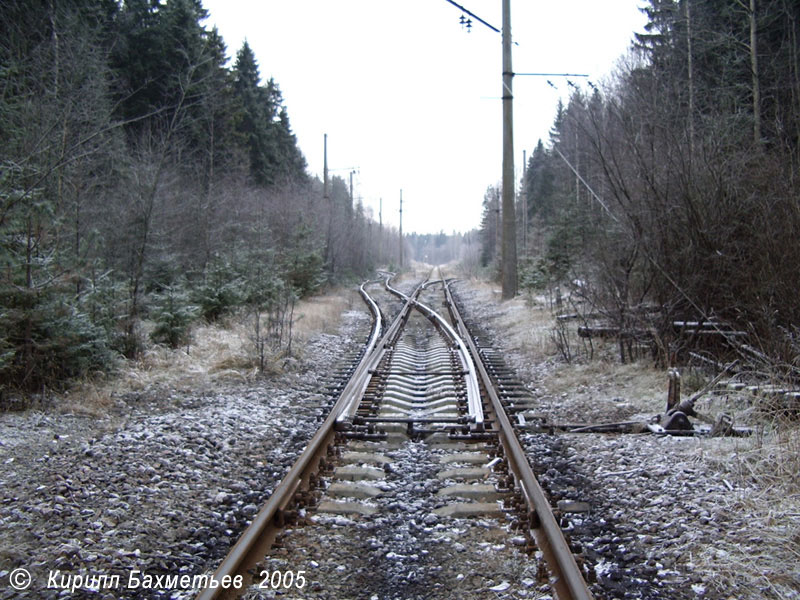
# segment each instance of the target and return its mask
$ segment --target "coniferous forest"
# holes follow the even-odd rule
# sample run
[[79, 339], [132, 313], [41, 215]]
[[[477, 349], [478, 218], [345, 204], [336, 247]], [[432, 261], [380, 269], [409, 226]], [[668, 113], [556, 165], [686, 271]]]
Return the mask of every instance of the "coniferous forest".
[[[34, 391], [110, 367], [116, 356], [136, 357], [147, 343], [184, 345], [192, 321], [217, 319], [232, 311], [247, 311], [259, 324], [257, 345], [280, 347], [295, 302], [327, 283], [365, 275], [399, 243], [397, 232], [374, 223], [340, 177], [331, 178], [327, 195], [320, 180], [308, 174], [279, 87], [246, 44], [230, 53], [217, 31], [207, 28], [201, 0], [64, 0], [59, 2], [10, 0], [2, 3], [0, 46], [0, 388]], [[578, 86], [569, 80], [570, 98], [558, 106], [549, 139], [529, 150], [517, 208], [520, 289], [571, 288], [598, 310], [614, 316], [620, 327], [653, 327], [667, 349], [669, 324], [677, 318], [724, 321], [753, 335], [760, 348], [794, 372], [800, 351], [800, 307], [798, 177], [800, 156], [800, 7], [786, 0], [649, 0], [643, 9], [649, 21], [609, 79]], [[409, 253], [429, 262], [459, 257], [487, 266], [498, 265], [500, 190], [492, 185], [486, 192], [481, 230], [462, 236], [411, 236]], [[635, 323], [646, 305], [662, 307], [661, 322]]]
[[[396, 232], [372, 224], [341, 178], [333, 177], [326, 196], [321, 182], [307, 173], [305, 159], [297, 145], [278, 83], [267, 76], [246, 42], [231, 58], [218, 32], [203, 25], [207, 15], [200, 0], [62, 0], [11, 0], [3, 2], [0, 18], [0, 267], [0, 390], [36, 391], [110, 367], [115, 356], [136, 357], [147, 343], [184, 344], [191, 323], [198, 319], [214, 320], [235, 309], [256, 316], [256, 345], [279, 347], [295, 301], [326, 283], [368, 273], [384, 245], [397, 246]], [[145, 335], [143, 319], [156, 324]]]
[[[767, 353], [796, 376], [800, 351], [800, 269], [800, 42], [800, 4], [783, 0], [650, 0], [644, 9], [649, 22], [608, 80], [579, 85], [577, 80], [560, 84], [571, 92], [567, 102], [558, 106], [549, 139], [528, 151], [517, 215], [521, 289], [560, 288], [572, 291], [611, 319], [620, 329], [647, 328], [669, 346], [667, 334], [674, 319], [726, 322], [758, 341], [755, 354]], [[497, 264], [499, 190], [491, 186], [486, 193], [481, 231], [482, 265]], [[660, 322], [639, 318], [649, 304], [662, 309]]]
[[[514, 196], [488, 181], [461, 197], [455, 182], [469, 162], [425, 161], [449, 186], [445, 193], [406, 186], [406, 233], [376, 221], [342, 178], [312, 175], [289, 118], [303, 113], [294, 87], [270, 77], [270, 60], [247, 45], [228, 49], [199, 0], [0, 0], [0, 584], [0, 599], [221, 597], [410, 598], [597, 598], [695, 600], [800, 598], [800, 57], [800, 0], [588, 0], [567, 3], [570, 19], [547, 23], [545, 1], [515, 0], [542, 13], [536, 25], [558, 31], [564, 45], [518, 37], [547, 61], [568, 44], [601, 55], [573, 26], [591, 20], [576, 7], [640, 6], [648, 22], [604, 80], [549, 74], [561, 97], [548, 137], [528, 148]], [[424, 136], [407, 126], [418, 104], [436, 120], [429, 98], [441, 93], [455, 116], [459, 93], [438, 79], [448, 65], [430, 59], [436, 82], [403, 67], [421, 36], [395, 18], [400, 10], [419, 23], [441, 11], [472, 45], [481, 18], [453, 0], [411, 3], [273, 0], [264, 6], [301, 6], [306, 14], [275, 20], [312, 59], [344, 83], [326, 88], [343, 95], [391, 145], [445, 143], [473, 148], [479, 161], [501, 165], [501, 153], [470, 119], [432, 125]], [[401, 272], [400, 290], [426, 278], [460, 278], [451, 295], [439, 284], [404, 305], [380, 290], [368, 311], [354, 288], [381, 268]], [[390, 49], [386, 63], [329, 60], [308, 17], [363, 54]], [[465, 2], [479, 13], [503, 10], [503, 33], [483, 31], [499, 51], [510, 48], [511, 1]], [[436, 221], [439, 205], [470, 215], [483, 199], [483, 216], [472, 232], [456, 232]], [[489, 96], [508, 143], [508, 53]], [[400, 173], [421, 164], [411, 152], [387, 153], [359, 144]], [[398, 107], [354, 92], [356, 80], [404, 100]], [[534, 113], [526, 92], [515, 86], [514, 115]], [[322, 93], [318, 112], [348, 121]], [[408, 232], [418, 213], [439, 233]], [[382, 41], [387, 26], [403, 33], [409, 44]], [[386, 71], [398, 87], [376, 86], [376, 66]], [[386, 20], [376, 24], [365, 8], [385, 7]], [[319, 18], [321, 5], [335, 6], [336, 18]], [[472, 73], [481, 64], [458, 51]], [[612, 38], [601, 19], [591, 26]]]

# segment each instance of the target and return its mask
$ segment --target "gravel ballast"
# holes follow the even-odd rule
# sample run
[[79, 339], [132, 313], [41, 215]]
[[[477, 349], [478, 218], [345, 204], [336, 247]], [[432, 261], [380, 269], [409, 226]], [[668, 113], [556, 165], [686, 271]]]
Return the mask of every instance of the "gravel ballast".
[[[778, 467], [781, 449], [760, 438], [723, 438], [661, 437], [650, 434], [557, 434], [522, 434], [522, 442], [553, 505], [566, 500], [588, 503], [589, 511], [565, 515], [561, 522], [574, 547], [581, 549], [593, 580], [592, 591], [597, 598], [753, 600], [800, 598], [800, 570], [797, 565], [800, 530], [797, 491], [792, 492], [791, 475], [766, 487], [757, 469]], [[550, 345], [554, 319], [542, 303], [521, 299], [502, 303], [491, 288], [460, 283], [456, 288], [466, 311], [488, 331], [510, 366], [514, 367], [551, 423], [589, 423], [646, 420], [663, 410], [667, 389], [666, 372], [657, 373], [648, 361], [625, 366], [612, 359], [579, 360], [567, 366]], [[702, 401], [704, 411], [724, 402], [738, 423], [750, 416], [749, 401], [726, 397]]]
[[[284, 375], [247, 382], [218, 384], [193, 393], [160, 385], [141, 391], [116, 394], [103, 417], [89, 417], [53, 408], [0, 415], [0, 598], [191, 598], [195, 591], [154, 586], [157, 577], [210, 574], [307, 443], [329, 406], [321, 391], [345, 356], [358, 351], [370, 328], [366, 310], [344, 312], [339, 331], [315, 336], [300, 359]], [[588, 505], [588, 510], [564, 513], [562, 522], [574, 547], [580, 549], [596, 598], [749, 600], [800, 598], [800, 571], [797, 560], [800, 520], [796, 493], [777, 484], [767, 489], [755, 473], [755, 458], [772, 457], [770, 446], [759, 447], [757, 440], [675, 438], [638, 435], [524, 433], [521, 439], [554, 506], [567, 501]], [[491, 290], [462, 283], [457, 288], [468, 313], [485, 326], [551, 422], [616, 421], [658, 413], [666, 395], [666, 377], [646, 365], [564, 364], [546, 346], [499, 335], [538, 310], [527, 331], [547, 336], [541, 308], [532, 309], [521, 300], [501, 304]], [[474, 542], [474, 527], [435, 521], [426, 506], [408, 520], [386, 519], [396, 535], [362, 524], [364, 559], [357, 576], [368, 577], [371, 554], [396, 557], [399, 567], [388, 582], [396, 586], [409, 571], [434, 581], [437, 555], [464, 554], [463, 569], [446, 566], [453, 590], [474, 598], [549, 598], [536, 581], [534, 556], [527, 570], [523, 558], [514, 558], [500, 577], [483, 576], [478, 555], [457, 550]], [[336, 572], [342, 565], [310, 548], [307, 564]], [[503, 550], [515, 556], [513, 536], [485, 540], [485, 552]], [[359, 525], [344, 517], [330, 517], [319, 526], [359, 531]], [[412, 560], [414, 540], [429, 536], [428, 553]], [[17, 591], [9, 583], [25, 584], [20, 568], [31, 574], [30, 587]], [[272, 567], [292, 568], [279, 554]], [[127, 589], [131, 576], [139, 587]]]
[[[162, 387], [118, 397], [109, 415], [99, 419], [50, 411], [0, 414], [0, 490], [0, 598], [179, 598], [195, 596], [189, 589], [146, 589], [146, 576], [158, 577], [212, 572], [305, 446], [328, 407], [320, 391], [347, 353], [358, 352], [369, 331], [369, 317], [365, 311], [346, 312], [337, 334], [319, 334], [306, 346], [303, 359], [289, 372], [276, 378], [219, 387], [196, 396]], [[27, 569], [33, 581], [26, 590], [14, 590], [9, 578], [21, 576], [18, 569]]]

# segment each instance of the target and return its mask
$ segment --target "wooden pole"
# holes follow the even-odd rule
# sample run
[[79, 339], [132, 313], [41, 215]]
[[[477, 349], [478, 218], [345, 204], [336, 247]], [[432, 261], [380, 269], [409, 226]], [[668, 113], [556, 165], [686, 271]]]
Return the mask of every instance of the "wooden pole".
[[324, 158], [323, 181], [323, 201], [325, 205], [324, 210], [328, 210], [328, 223], [325, 248], [324, 253], [324, 261], [333, 274], [334, 266], [332, 242], [333, 218], [333, 209], [329, 195], [329, 179], [327, 153], [327, 134], [324, 134]]
[[521, 201], [522, 209], [523, 231], [522, 235], [523, 247], [523, 256], [527, 256], [528, 242], [528, 212], [526, 190], [526, 184], [527, 162], [526, 150], [523, 150], [523, 171], [522, 180]]
[[323, 186], [323, 197], [326, 201], [329, 197], [328, 190], [328, 182], [329, 176], [328, 172], [327, 149], [327, 134], [324, 134], [324, 163]]
[[759, 72], [757, 38], [756, 0], [750, 0], [749, 6], [750, 40], [751, 63], [753, 94], [754, 128], [753, 127], [754, 142], [756, 146], [761, 145], [761, 109], [760, 105], [761, 99]]
[[511, 299], [517, 294], [517, 273], [514, 172], [513, 141], [513, 101], [512, 84], [513, 74], [511, 56], [510, 0], [502, 0], [503, 23], [502, 28], [502, 35], [503, 123], [502, 198], [502, 299]]
[[403, 212], [403, 205], [402, 188], [400, 192], [399, 224], [399, 265], [402, 270], [404, 261], [403, 242], [402, 218]]

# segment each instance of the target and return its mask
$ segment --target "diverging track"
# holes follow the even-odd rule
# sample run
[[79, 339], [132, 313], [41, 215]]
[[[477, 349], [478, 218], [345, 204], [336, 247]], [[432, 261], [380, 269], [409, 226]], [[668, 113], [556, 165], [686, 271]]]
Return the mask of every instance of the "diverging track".
[[384, 288], [405, 303], [391, 323], [385, 323], [378, 305], [362, 284], [362, 295], [374, 316], [373, 331], [357, 366], [321, 428], [214, 575], [215, 582], [242, 576], [244, 589], [207, 589], [199, 595], [202, 600], [245, 594], [246, 598], [348, 598], [383, 599], [486, 598], [500, 591], [527, 597], [554, 592], [560, 600], [591, 598], [576, 562], [525, 457], [493, 383], [457, 311], [445, 280], [422, 283], [407, 295], [392, 286], [390, 274], [385, 275]]

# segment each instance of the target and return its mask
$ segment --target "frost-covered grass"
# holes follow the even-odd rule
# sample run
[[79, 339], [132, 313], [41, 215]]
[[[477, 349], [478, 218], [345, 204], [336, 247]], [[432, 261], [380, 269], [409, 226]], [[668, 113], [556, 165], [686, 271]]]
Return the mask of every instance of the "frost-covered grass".
[[[103, 415], [113, 403], [112, 396], [151, 389], [155, 387], [178, 392], [198, 392], [221, 383], [251, 381], [259, 375], [258, 360], [253, 342], [252, 318], [243, 312], [210, 324], [200, 323], [193, 326], [189, 344], [176, 349], [150, 344], [138, 359], [123, 362], [115, 374], [100, 380], [87, 380], [79, 383], [65, 395], [59, 405], [62, 411], [93, 416]], [[318, 334], [336, 332], [341, 323], [343, 315], [349, 310], [360, 310], [362, 303], [357, 293], [349, 289], [337, 289], [324, 294], [300, 301], [295, 307], [292, 337], [292, 358], [302, 359], [308, 341]], [[267, 374], [279, 373], [285, 368], [287, 356], [286, 351], [270, 356], [267, 365]]]
[[716, 583], [719, 590], [737, 589], [740, 598], [800, 599], [800, 426], [763, 423], [757, 434], [748, 438], [712, 440], [705, 446], [703, 459], [716, 467], [720, 477], [727, 478], [733, 488], [725, 503], [719, 505], [719, 518], [734, 524], [737, 528], [705, 545], [694, 558], [696, 568], [716, 573]]
[[364, 303], [354, 289], [336, 290], [330, 293], [314, 297], [301, 301], [295, 309], [294, 335], [301, 346], [317, 333], [331, 333], [337, 330], [343, 313], [348, 310], [366, 310]]
[[[720, 482], [729, 493], [717, 494], [714, 500], [698, 497], [695, 501], [715, 504], [705, 528], [716, 529], [718, 534], [689, 536], [680, 552], [684, 569], [700, 574], [711, 584], [692, 587], [699, 598], [750, 600], [762, 599], [800, 599], [800, 423], [792, 423], [757, 408], [758, 400], [748, 393], [723, 392], [707, 395], [697, 402], [697, 410], [714, 418], [723, 411], [732, 415], [736, 424], [754, 427], [756, 434], [746, 438], [699, 439], [691, 446], [697, 453], [689, 462], [698, 464], [696, 476]], [[592, 359], [575, 334], [573, 323], [569, 339], [576, 353], [573, 362], [565, 362], [551, 333], [557, 324], [545, 298], [528, 297], [502, 302], [498, 284], [470, 281], [470, 288], [477, 290], [477, 299], [493, 316], [486, 323], [502, 338], [507, 357], [542, 402], [542, 411], [554, 415], [553, 420], [574, 418], [583, 420], [612, 421], [622, 416], [634, 420], [664, 412], [668, 385], [666, 369], [655, 368], [648, 359], [621, 365], [614, 343], [595, 340]], [[702, 388], [710, 378], [709, 374], [684, 370], [683, 398]], [[693, 498], [681, 498], [691, 504]]]

